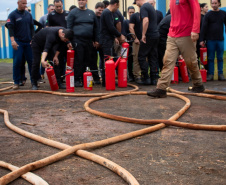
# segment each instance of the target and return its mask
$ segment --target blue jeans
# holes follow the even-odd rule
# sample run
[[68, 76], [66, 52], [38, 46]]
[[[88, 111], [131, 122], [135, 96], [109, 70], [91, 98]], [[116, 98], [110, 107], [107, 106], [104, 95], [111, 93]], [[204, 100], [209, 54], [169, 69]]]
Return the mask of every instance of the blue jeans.
[[207, 43], [208, 62], [208, 74], [210, 75], [214, 75], [214, 64], [215, 54], [217, 51], [217, 59], [218, 71], [218, 75], [223, 74], [223, 61], [224, 45], [224, 41], [218, 40], [208, 40]]
[[[18, 45], [18, 50], [13, 50], [13, 76], [14, 84], [16, 84], [18, 85], [21, 78], [21, 68], [23, 61], [23, 55], [24, 55], [26, 60], [28, 64], [28, 68], [30, 76], [31, 76], [32, 60], [32, 51], [31, 46], [29, 42], [24, 43], [22, 42], [16, 41], [19, 46]], [[31, 80], [31, 77], [30, 78]]]

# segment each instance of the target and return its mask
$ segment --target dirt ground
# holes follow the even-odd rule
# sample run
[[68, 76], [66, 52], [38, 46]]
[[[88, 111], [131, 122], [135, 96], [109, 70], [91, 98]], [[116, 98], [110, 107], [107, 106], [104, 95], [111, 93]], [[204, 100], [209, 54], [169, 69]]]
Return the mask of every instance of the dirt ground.
[[[179, 128], [171, 126], [161, 130], [112, 145], [90, 151], [116, 163], [129, 171], [137, 180], [142, 185], [169, 185], [173, 184], [194, 185], [221, 185], [226, 184], [226, 133], [214, 131], [201, 131]], [[20, 128], [30, 132], [53, 140], [72, 145], [96, 141], [104, 139], [145, 128], [151, 126], [127, 123], [111, 120], [96, 116], [84, 111], [84, 103], [91, 98], [85, 97], [73, 97], [59, 96], [44, 94], [34, 94], [18, 94], [7, 96], [0, 96], [0, 109], [8, 110], [10, 117], [10, 122]], [[51, 185], [120, 185], [127, 184], [123, 179], [111, 171], [95, 163], [74, 155], [71, 155], [62, 160], [55, 163], [34, 171], [34, 173], [40, 176]], [[102, 100], [91, 104], [91, 108], [108, 113], [135, 118], [146, 119], [168, 119], [178, 111], [185, 103], [181, 100], [173, 97], [169, 97], [162, 99], [153, 99], [144, 95], [128, 95]], [[1, 113], [0, 118], [0, 160], [7, 162], [19, 167], [41, 159], [47, 157], [60, 151], [60, 150], [41, 144], [17, 134], [6, 127], [4, 123], [3, 115]], [[191, 96], [187, 96], [191, 101], [191, 106], [183, 116], [179, 120], [185, 122], [200, 124], [208, 124], [225, 125], [226, 115], [226, 102], [222, 101]], [[12, 81], [12, 64], [0, 63], [0, 82], [7, 81]], [[226, 91], [226, 82], [215, 81], [204, 84], [206, 88], [221, 91]], [[185, 92], [191, 83], [185, 84], [181, 82], [178, 84], [171, 84], [172, 88]], [[31, 184], [20, 178], [9, 184], [12, 185], [24, 185]], [[107, 91], [99, 85], [96, 85], [91, 93]], [[40, 84], [40, 89], [46, 90], [50, 90], [49, 83]], [[154, 88], [154, 86], [140, 86], [140, 91], [146, 91]], [[24, 87], [19, 88], [22, 90], [32, 89], [29, 79]], [[0, 177], [8, 173], [10, 171], [0, 167]], [[75, 88], [76, 93], [88, 93], [82, 88]], [[21, 124], [21, 122], [27, 122], [37, 124], [34, 126]], [[133, 88], [129, 87], [124, 89], [116, 88], [116, 91], [128, 90]], [[0, 85], [1, 89], [9, 85]]]

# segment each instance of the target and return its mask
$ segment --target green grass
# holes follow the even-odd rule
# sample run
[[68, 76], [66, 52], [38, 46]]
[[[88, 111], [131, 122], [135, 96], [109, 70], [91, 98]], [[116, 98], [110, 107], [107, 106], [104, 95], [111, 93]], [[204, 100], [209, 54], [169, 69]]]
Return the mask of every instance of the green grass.
[[[223, 73], [226, 78], [226, 52], [225, 50], [223, 57], [223, 62], [224, 60], [223, 67]], [[214, 80], [218, 80], [218, 71], [217, 68], [218, 70], [217, 65], [217, 60], [215, 57], [215, 69], [214, 76]]]
[[9, 59], [0, 59], [0, 63], [13, 63], [13, 59], [11, 58]]

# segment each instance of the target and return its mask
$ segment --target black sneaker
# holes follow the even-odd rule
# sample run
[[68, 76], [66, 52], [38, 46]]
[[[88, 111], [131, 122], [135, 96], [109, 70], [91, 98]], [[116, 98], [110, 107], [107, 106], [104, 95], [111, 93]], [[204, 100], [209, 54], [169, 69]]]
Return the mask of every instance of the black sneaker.
[[159, 98], [163, 98], [167, 97], [167, 95], [166, 90], [159, 89], [155, 89], [155, 90], [147, 92], [147, 95], [153, 97]]
[[94, 85], [98, 85], [102, 83], [101, 82], [100, 80], [95, 80], [93, 81]]
[[142, 77], [137, 77], [135, 80], [136, 83], [142, 85], [144, 84], [141, 78]]
[[213, 81], [214, 79], [214, 75], [207, 75], [207, 81]]
[[32, 85], [32, 90], [38, 90], [38, 89], [37, 85], [32, 84], [34, 85]]
[[83, 86], [82, 82], [78, 81], [75, 81], [74, 84], [75, 87], [83, 87]]
[[134, 77], [133, 76], [129, 76], [128, 81], [129, 82], [134, 82]]
[[59, 85], [59, 89], [66, 89], [66, 85], [62, 83], [60, 84]]
[[221, 75], [218, 75], [218, 80], [221, 81], [225, 81], [226, 79], [225, 79], [223, 74], [219, 74]]
[[194, 93], [201, 93], [205, 91], [205, 89], [203, 85], [199, 85], [201, 86], [192, 87], [191, 91]]
[[149, 78], [145, 79], [143, 79], [143, 85], [151, 85], [151, 79]]

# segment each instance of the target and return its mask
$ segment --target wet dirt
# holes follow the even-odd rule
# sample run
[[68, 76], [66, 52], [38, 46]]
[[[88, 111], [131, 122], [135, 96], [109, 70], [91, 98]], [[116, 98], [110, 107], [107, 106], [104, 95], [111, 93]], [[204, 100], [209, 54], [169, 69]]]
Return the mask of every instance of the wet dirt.
[[[137, 180], [142, 185], [190, 184], [199, 185], [203, 184], [208, 185], [223, 185], [226, 181], [226, 136], [225, 132], [191, 130], [169, 126], [158, 131], [112, 145], [89, 151], [111, 160], [129, 171]], [[33, 93], [28, 94], [20, 94], [0, 96], [0, 109], [8, 110], [11, 122], [20, 128], [43, 137], [64, 143], [70, 145], [74, 145], [101, 140], [148, 127], [152, 125], [142, 125], [127, 123], [106, 119], [89, 113], [84, 110], [84, 103], [91, 97], [72, 97]], [[52, 185], [89, 185], [93, 184], [98, 185], [112, 185], [127, 184], [123, 179], [109, 170], [95, 163], [74, 155], [71, 155], [55, 163], [34, 171], [34, 173], [38, 175]], [[153, 99], [143, 95], [126, 95], [98, 101], [91, 104], [91, 108], [107, 113], [141, 119], [168, 119], [178, 111], [185, 103], [181, 100], [173, 97], [169, 97], [162, 99]], [[19, 167], [46, 157], [61, 151], [26, 138], [8, 129], [4, 123], [3, 115], [1, 113], [0, 118], [0, 160], [7, 162]], [[191, 106], [179, 120], [185, 122], [200, 124], [206, 124], [225, 125], [226, 115], [226, 102], [222, 101], [191, 96], [187, 96], [191, 101]], [[12, 81], [12, 64], [0, 63], [0, 82], [7, 81]], [[214, 90], [226, 91], [226, 82], [213, 81], [205, 84], [205, 88]], [[80, 88], [75, 89], [75, 93], [83, 93], [108, 92], [99, 85], [95, 85], [92, 91], [87, 92]], [[177, 90], [186, 91], [191, 82], [186, 84], [181, 82], [178, 84], [172, 84], [171, 87]], [[12, 185], [24, 185], [31, 184], [20, 178], [9, 184]], [[40, 85], [40, 90], [50, 90], [49, 84], [45, 78], [46, 83]], [[154, 86], [139, 86], [141, 91], [154, 90]], [[31, 89], [31, 85], [28, 79], [25, 86], [19, 88], [23, 90]], [[0, 167], [0, 177], [8, 173], [9, 170]], [[116, 88], [116, 91], [129, 90], [133, 88], [128, 87], [124, 89]], [[35, 124], [34, 126], [23, 124], [21, 122], [26, 122]], [[0, 85], [0, 88], [6, 87], [10, 85]]]

